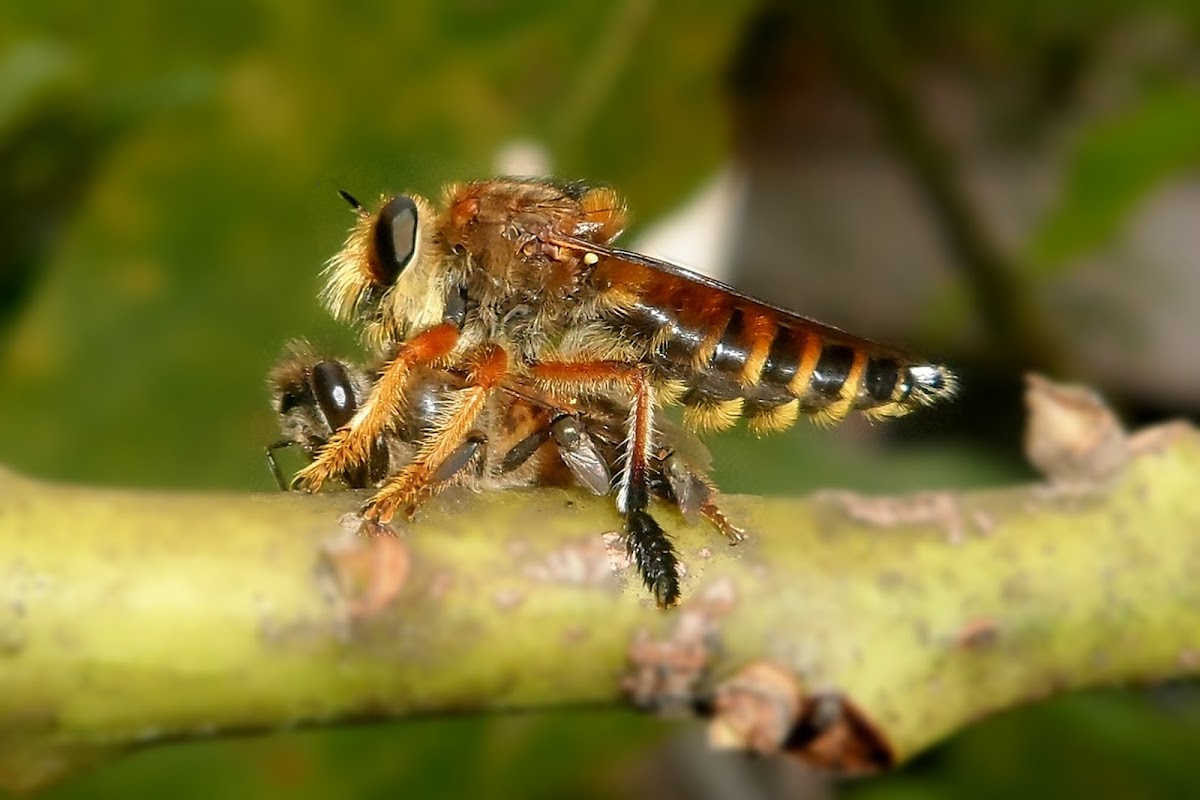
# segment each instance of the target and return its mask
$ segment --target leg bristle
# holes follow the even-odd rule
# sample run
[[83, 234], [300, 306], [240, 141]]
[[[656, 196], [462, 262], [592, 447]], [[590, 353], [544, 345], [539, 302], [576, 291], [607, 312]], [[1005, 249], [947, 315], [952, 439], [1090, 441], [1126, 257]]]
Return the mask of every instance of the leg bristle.
[[672, 544], [658, 523], [646, 511], [634, 510], [626, 517], [627, 549], [637, 567], [645, 585], [652, 592], [659, 607], [668, 608], [678, 604], [681, 597], [678, 574], [678, 563]]

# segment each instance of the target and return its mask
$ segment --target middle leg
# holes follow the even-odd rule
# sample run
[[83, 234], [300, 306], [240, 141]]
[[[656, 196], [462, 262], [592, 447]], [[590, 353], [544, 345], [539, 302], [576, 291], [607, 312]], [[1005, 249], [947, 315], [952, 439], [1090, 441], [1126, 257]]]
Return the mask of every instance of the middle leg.
[[531, 377], [553, 395], [569, 398], [576, 394], [616, 390], [629, 398], [630, 406], [622, 464], [618, 482], [617, 509], [625, 518], [626, 546], [638, 569], [646, 586], [653, 594], [659, 607], [672, 607], [680, 602], [679, 565], [673, 546], [661, 527], [648, 512], [650, 493], [650, 461], [654, 446], [654, 423], [655, 401], [654, 390], [644, 369], [641, 365], [607, 361], [586, 362], [541, 362], [530, 367]]

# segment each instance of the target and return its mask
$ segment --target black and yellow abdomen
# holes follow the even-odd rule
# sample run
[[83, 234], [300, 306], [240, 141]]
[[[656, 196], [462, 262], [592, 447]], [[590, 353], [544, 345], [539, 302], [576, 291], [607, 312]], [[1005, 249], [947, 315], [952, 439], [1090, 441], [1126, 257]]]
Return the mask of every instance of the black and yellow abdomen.
[[915, 359], [894, 349], [744, 298], [666, 275], [655, 275], [645, 282], [637, 301], [623, 303], [610, 319], [617, 335], [647, 343], [647, 358], [662, 402], [684, 404], [685, 423], [699, 430], [726, 429], [744, 415], [752, 431], [762, 433], [789, 428], [802, 413], [822, 424], [834, 424], [856, 409], [873, 418], [895, 417], [953, 395], [958, 382], [947, 367]]

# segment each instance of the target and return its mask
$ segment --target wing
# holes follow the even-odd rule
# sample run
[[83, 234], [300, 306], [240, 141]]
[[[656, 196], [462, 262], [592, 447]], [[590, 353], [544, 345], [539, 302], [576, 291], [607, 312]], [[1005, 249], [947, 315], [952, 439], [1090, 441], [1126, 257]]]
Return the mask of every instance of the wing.
[[760, 433], [787, 428], [801, 411], [823, 422], [836, 422], [855, 409], [877, 418], [897, 416], [956, 394], [958, 380], [951, 370], [866, 338], [859, 337], [746, 294], [726, 284], [673, 263], [576, 237], [551, 235], [546, 241], [577, 256], [601, 292], [611, 292], [625, 333], [656, 344], [655, 362], [688, 389], [680, 402], [695, 409], [684, 421], [694, 429], [718, 429], [730, 426], [740, 413], [749, 416], [751, 427]]
[[816, 334], [827, 340], [853, 346], [861, 345], [874, 350], [904, 355], [891, 347], [864, 337], [856, 336], [834, 326], [806, 317], [788, 309], [750, 295], [724, 282], [697, 272], [675, 263], [645, 255], [637, 252], [609, 246], [570, 236], [555, 236], [550, 238], [553, 244], [578, 252], [586, 262], [588, 253], [594, 254], [598, 259], [608, 259], [625, 264], [646, 268], [689, 285], [705, 288], [737, 300], [739, 306], [749, 307], [768, 312], [772, 315], [779, 326], [791, 329], [803, 329]]
[[595, 495], [602, 496], [608, 493], [611, 487], [611, 476], [608, 466], [592, 438], [576, 418], [562, 417], [553, 424], [551, 428], [561, 457], [580, 484]]

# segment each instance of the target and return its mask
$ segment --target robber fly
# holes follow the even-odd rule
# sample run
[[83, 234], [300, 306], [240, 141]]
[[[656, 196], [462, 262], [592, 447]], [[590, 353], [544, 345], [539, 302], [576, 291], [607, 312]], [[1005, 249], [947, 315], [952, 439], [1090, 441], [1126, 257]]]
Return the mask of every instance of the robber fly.
[[[461, 446], [493, 393], [519, 385], [535, 387], [563, 406], [605, 401], [626, 411], [624, 458], [617, 481], [617, 508], [624, 517], [628, 546], [661, 606], [679, 602], [678, 582], [660, 578], [676, 568], [669, 541], [647, 510], [658, 407], [673, 403], [683, 404], [685, 425], [701, 431], [728, 427], [743, 415], [756, 434], [788, 428], [801, 413], [831, 424], [856, 409], [873, 418], [895, 417], [953, 395], [957, 382], [951, 370], [794, 314], [676, 265], [612, 246], [627, 221], [624, 204], [612, 189], [528, 179], [499, 179], [450, 186], [439, 209], [414, 194], [386, 198], [371, 212], [347, 195], [358, 216], [343, 248], [328, 264], [324, 300], [334, 316], [359, 324], [367, 343], [388, 360], [367, 399], [297, 478], [297, 485], [311, 490], [369, 460], [376, 440], [402, 412], [409, 373], [425, 365], [449, 365], [469, 378], [408, 465], [391, 476], [365, 507], [367, 517], [385, 522], [423, 490], [444, 461]], [[652, 564], [641, 556], [648, 552], [663, 563]]]
[[[608, 494], [612, 487], [611, 474], [623, 458], [624, 416], [618, 408], [595, 402], [571, 416], [519, 392], [501, 391], [489, 397], [489, 406], [458, 448], [432, 475], [421, 501], [450, 485], [462, 485], [480, 492], [527, 486], [579, 486], [598, 496]], [[305, 341], [290, 342], [267, 379], [273, 407], [284, 437], [266, 449], [269, 466], [281, 490], [287, 487], [274, 454], [284, 447], [297, 447], [311, 459], [368, 394], [376, 371], [341, 360], [319, 356]], [[400, 420], [376, 442], [370, 463], [337, 477], [351, 489], [376, 485], [410, 461], [455, 393], [465, 387], [465, 378], [447, 370], [424, 367], [413, 370]], [[650, 493], [675, 505], [690, 525], [705, 517], [735, 542], [743, 533], [732, 525], [716, 503], [717, 491], [707, 476], [708, 454], [702, 443], [683, 429], [666, 424], [650, 463]], [[673, 571], [654, 580], [670, 583], [677, 578]], [[638, 542], [642, 548], [662, 548], [655, 542]], [[644, 559], [661, 562], [663, 557], [647, 552]]]

